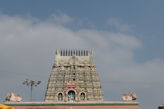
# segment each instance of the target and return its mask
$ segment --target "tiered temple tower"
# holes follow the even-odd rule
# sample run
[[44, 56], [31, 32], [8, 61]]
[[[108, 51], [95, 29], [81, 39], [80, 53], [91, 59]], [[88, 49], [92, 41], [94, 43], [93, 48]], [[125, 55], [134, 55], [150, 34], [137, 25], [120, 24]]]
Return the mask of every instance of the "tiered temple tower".
[[58, 50], [56, 51], [55, 62], [51, 71], [47, 87], [47, 89], [45, 97], [45, 101], [48, 102], [87, 102], [91, 101], [100, 102], [104, 100], [99, 78], [98, 75], [97, 71], [96, 73], [96, 68], [93, 62], [93, 51], [91, 50]]

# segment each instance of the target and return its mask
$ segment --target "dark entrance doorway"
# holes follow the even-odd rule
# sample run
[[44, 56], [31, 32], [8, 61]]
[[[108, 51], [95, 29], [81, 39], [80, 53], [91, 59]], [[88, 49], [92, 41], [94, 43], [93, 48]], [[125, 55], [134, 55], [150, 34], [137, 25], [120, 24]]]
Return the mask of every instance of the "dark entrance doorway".
[[72, 102], [76, 100], [76, 95], [75, 91], [71, 90], [68, 92], [68, 101]]

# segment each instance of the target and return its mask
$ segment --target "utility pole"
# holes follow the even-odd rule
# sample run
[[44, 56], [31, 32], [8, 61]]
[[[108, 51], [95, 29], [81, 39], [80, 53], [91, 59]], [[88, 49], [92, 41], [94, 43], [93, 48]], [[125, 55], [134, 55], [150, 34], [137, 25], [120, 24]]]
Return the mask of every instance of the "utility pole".
[[35, 87], [39, 85], [41, 82], [42, 81], [37, 81], [26, 79], [23, 83], [23, 85], [30, 86], [30, 93], [31, 91], [30, 96], [30, 100], [32, 103], [32, 94], [33, 86], [35, 86]]

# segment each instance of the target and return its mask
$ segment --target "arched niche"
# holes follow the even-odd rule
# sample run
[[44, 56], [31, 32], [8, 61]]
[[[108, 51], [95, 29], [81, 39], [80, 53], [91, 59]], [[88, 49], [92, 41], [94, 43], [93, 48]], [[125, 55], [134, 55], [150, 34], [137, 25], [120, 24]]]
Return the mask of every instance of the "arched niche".
[[58, 101], [63, 101], [63, 94], [62, 93], [58, 93]]
[[73, 90], [69, 90], [67, 94], [68, 101], [70, 102], [74, 102], [76, 99], [76, 92]]
[[87, 95], [83, 92], [81, 92], [79, 96], [80, 100], [83, 101], [85, 100], [86, 96]]

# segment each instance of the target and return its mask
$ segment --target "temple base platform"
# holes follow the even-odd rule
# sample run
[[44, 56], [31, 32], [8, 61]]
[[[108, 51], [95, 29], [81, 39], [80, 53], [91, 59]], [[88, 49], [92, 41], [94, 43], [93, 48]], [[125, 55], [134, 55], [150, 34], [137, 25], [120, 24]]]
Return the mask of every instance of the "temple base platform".
[[16, 109], [139, 109], [139, 103], [136, 101], [117, 101], [111, 102], [113, 101], [110, 101], [106, 102], [68, 102], [70, 103], [66, 102], [55, 102], [57, 103], [53, 102], [6, 102], [3, 104], [8, 105], [14, 107]]

